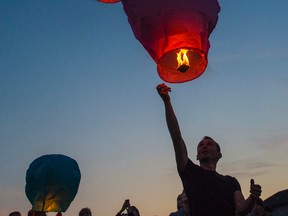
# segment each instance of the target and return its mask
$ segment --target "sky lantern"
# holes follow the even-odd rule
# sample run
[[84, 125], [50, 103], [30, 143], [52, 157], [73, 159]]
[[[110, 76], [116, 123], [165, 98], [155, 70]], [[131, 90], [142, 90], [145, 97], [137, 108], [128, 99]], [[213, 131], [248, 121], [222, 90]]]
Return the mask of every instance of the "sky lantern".
[[77, 193], [80, 181], [81, 176], [79, 168], [77, 162], [73, 159], [67, 156], [62, 155], [58, 154], [54, 154], [50, 155], [45, 155], [38, 158], [33, 161], [30, 165], [26, 173], [26, 185], [25, 189], [26, 195], [28, 199], [32, 205], [32, 210], [40, 212], [65, 212], [75, 197]]
[[97, 1], [105, 3], [116, 3], [121, 1], [119, 0], [97, 0]]
[[[208, 62], [207, 58], [210, 45], [209, 41], [209, 37], [217, 23], [220, 7], [217, 0], [121, 0], [123, 7], [135, 36], [147, 51], [156, 63], [159, 76], [166, 82], [175, 83], [187, 82], [200, 76], [206, 69]], [[119, 2], [119, 0], [97, 0], [104, 3], [114, 3]]]

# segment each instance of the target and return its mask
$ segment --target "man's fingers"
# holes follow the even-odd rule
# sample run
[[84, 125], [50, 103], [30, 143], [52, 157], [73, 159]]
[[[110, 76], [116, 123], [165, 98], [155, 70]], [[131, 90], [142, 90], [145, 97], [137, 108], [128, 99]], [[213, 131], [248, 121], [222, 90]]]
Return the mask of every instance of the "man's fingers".
[[158, 88], [156, 89], [162, 88], [166, 86], [164, 83], [160, 83], [162, 84], [158, 84], [156, 88]]
[[258, 197], [260, 197], [262, 192], [261, 186], [257, 184], [255, 184], [254, 179], [251, 179], [250, 182], [250, 192], [253, 196]]
[[259, 187], [253, 187], [250, 189], [250, 193], [257, 193], [257, 194], [262, 192], [261, 187], [262, 186], [257, 186]]
[[171, 92], [171, 88], [167, 87], [168, 88], [163, 88], [161, 91], [162, 94], [168, 94], [166, 93]]
[[171, 88], [167, 86], [163, 83], [158, 85], [157, 86], [156, 88], [160, 94], [168, 94], [168, 92], [171, 92]]

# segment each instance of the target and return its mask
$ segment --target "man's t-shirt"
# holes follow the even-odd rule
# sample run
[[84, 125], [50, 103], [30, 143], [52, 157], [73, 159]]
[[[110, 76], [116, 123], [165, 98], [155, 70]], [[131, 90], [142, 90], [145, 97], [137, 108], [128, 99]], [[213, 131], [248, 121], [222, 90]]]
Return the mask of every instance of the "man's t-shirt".
[[240, 185], [236, 178], [229, 176], [225, 176], [213, 171], [206, 170], [195, 164], [189, 159], [187, 165], [183, 171], [178, 171], [181, 178], [184, 189], [189, 201], [190, 214], [194, 216], [235, 216], [235, 212], [234, 191], [241, 191]]

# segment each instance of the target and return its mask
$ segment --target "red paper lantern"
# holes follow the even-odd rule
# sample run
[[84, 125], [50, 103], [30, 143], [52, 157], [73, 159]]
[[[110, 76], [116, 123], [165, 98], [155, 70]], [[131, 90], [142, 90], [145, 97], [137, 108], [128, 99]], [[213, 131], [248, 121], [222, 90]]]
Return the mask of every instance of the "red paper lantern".
[[200, 76], [206, 69], [208, 62], [207, 57], [210, 46], [209, 37], [216, 25], [218, 18], [218, 14], [221, 10], [217, 0], [122, 0], [123, 7], [128, 17], [128, 19], [135, 36], [147, 51], [156, 63], [159, 76], [166, 82], [175, 83], [187, 82]]
[[120, 0], [96, 0], [103, 3], [115, 3], [120, 2]]

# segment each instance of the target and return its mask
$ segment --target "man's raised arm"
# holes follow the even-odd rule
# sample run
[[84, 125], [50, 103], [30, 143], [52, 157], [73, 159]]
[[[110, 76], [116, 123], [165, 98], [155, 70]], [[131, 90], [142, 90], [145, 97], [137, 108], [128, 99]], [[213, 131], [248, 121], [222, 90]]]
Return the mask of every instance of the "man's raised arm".
[[188, 161], [188, 157], [187, 150], [184, 140], [183, 140], [178, 122], [172, 106], [170, 98], [169, 93], [171, 90], [171, 88], [162, 83], [157, 86], [157, 90], [164, 103], [165, 108], [166, 120], [169, 132], [171, 136], [173, 143], [175, 154], [177, 166], [179, 170], [183, 170], [185, 167]]

